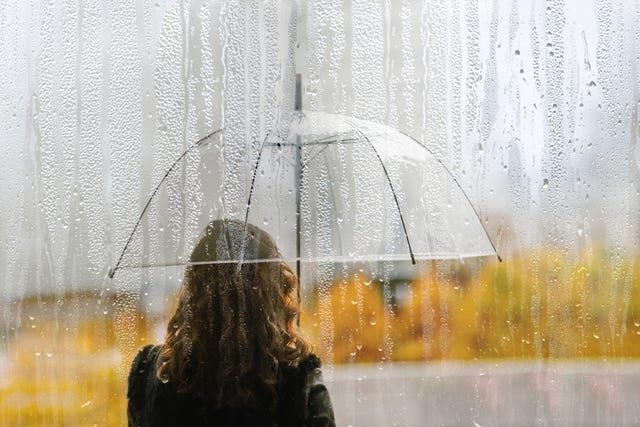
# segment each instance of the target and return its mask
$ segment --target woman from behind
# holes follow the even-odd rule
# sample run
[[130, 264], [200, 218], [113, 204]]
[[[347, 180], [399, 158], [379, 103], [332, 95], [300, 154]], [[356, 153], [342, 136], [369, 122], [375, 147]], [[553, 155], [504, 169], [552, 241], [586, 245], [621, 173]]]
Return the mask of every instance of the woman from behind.
[[144, 347], [135, 358], [130, 371], [128, 389], [128, 426], [334, 426], [335, 422], [328, 391], [321, 381], [320, 362], [297, 332], [295, 322], [299, 309], [297, 277], [285, 263], [278, 261], [281, 257], [273, 240], [267, 233], [252, 225], [230, 220], [217, 220], [209, 223], [205, 234], [192, 253], [179, 294], [176, 310], [167, 327], [165, 342], [161, 345]]

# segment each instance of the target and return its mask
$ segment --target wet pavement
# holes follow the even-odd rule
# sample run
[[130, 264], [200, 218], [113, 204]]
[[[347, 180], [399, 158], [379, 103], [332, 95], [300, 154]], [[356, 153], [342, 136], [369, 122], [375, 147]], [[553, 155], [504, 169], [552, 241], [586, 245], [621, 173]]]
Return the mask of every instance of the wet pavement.
[[325, 380], [330, 390], [339, 426], [606, 426], [640, 426], [640, 361], [591, 362], [501, 362], [490, 362], [419, 364], [392, 364], [341, 366], [325, 366]]

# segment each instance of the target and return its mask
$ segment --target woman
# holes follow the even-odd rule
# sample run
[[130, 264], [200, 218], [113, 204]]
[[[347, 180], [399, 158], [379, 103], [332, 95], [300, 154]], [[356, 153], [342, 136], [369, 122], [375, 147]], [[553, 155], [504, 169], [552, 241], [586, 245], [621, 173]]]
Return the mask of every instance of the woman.
[[335, 426], [334, 416], [327, 389], [321, 382], [320, 360], [310, 352], [308, 344], [297, 334], [294, 325], [298, 313], [297, 278], [284, 262], [236, 262], [231, 260], [273, 260], [281, 257], [269, 234], [252, 225], [230, 220], [216, 220], [208, 225], [205, 235], [193, 251], [179, 295], [177, 308], [168, 325], [164, 344], [144, 347], [135, 358], [129, 375], [128, 394], [128, 426]]

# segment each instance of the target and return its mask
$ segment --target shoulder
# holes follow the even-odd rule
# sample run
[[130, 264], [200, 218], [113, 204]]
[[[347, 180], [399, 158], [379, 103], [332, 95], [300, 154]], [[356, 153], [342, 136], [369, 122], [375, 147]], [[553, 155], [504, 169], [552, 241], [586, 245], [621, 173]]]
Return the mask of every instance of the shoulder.
[[140, 350], [133, 360], [130, 370], [128, 379], [129, 387], [129, 395], [133, 390], [131, 389], [141, 385], [148, 380], [149, 377], [155, 377], [156, 361], [162, 347], [161, 345], [147, 345]]
[[156, 360], [162, 346], [147, 345], [140, 350], [133, 360], [128, 377], [128, 385], [127, 390], [129, 419], [138, 419], [143, 411], [145, 404], [149, 399], [149, 395], [155, 391], [155, 378]]
[[320, 360], [316, 355], [311, 354], [303, 363], [307, 380], [306, 385], [306, 406], [305, 425], [316, 427], [335, 427], [335, 418], [329, 393], [323, 381]]
[[295, 406], [304, 406], [309, 389], [314, 382], [314, 377], [321, 372], [320, 370], [321, 364], [320, 359], [314, 354], [310, 354], [295, 365], [280, 366], [278, 377], [278, 391], [281, 399]]
[[160, 345], [155, 345], [149, 344], [140, 349], [134, 359], [133, 364], [140, 363], [149, 358], [155, 355], [157, 356], [162, 346]]
[[313, 377], [315, 374], [320, 372], [321, 365], [321, 361], [315, 354], [311, 353], [295, 365], [291, 366], [281, 366], [280, 369], [281, 381], [291, 387], [298, 388], [303, 387], [312, 382]]
[[279, 407], [279, 417], [283, 425], [297, 425], [332, 426], [333, 412], [328, 392], [322, 380], [321, 361], [315, 354], [310, 354], [294, 367], [287, 367], [282, 369], [281, 383], [279, 387], [280, 402]]
[[319, 358], [314, 354], [310, 354], [301, 364], [301, 369], [303, 373], [305, 380], [306, 386], [309, 390], [309, 392], [313, 392], [320, 389], [325, 389], [324, 382], [322, 374], [321, 366], [321, 362]]
[[129, 374], [129, 383], [136, 377], [144, 376], [151, 370], [155, 370], [155, 363], [158, 355], [161, 349], [161, 345], [147, 345], [140, 350], [133, 360]]
[[307, 357], [299, 362], [298, 367], [299, 370], [306, 374], [312, 374], [316, 370], [321, 368], [321, 361], [317, 355], [310, 353]]
[[312, 393], [317, 388], [325, 389], [323, 381], [320, 358], [312, 353], [299, 364], [300, 375], [304, 378], [305, 385]]

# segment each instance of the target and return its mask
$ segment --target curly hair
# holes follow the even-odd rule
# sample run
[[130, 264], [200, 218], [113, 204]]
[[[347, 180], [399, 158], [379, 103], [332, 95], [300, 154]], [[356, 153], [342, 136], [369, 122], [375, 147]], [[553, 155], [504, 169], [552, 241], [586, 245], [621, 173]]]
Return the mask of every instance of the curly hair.
[[275, 410], [278, 365], [294, 366], [310, 354], [309, 345], [296, 333], [295, 320], [299, 312], [299, 302], [297, 296], [297, 277], [285, 262], [222, 262], [234, 259], [242, 251], [243, 259], [279, 259], [280, 255], [274, 242], [267, 233], [252, 225], [230, 220], [217, 220], [209, 224], [206, 234], [193, 251], [190, 264], [186, 270], [175, 313], [168, 323], [166, 337], [157, 362], [157, 376], [162, 382], [173, 381], [180, 392], [191, 392], [204, 396], [209, 406], [216, 409], [223, 406], [259, 408], [271, 411]]

